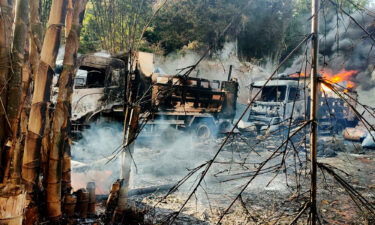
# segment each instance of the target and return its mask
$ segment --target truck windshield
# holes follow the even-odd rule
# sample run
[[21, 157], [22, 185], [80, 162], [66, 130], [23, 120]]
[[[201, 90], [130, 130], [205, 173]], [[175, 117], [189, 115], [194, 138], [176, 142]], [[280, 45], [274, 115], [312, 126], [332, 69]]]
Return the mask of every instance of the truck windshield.
[[265, 87], [264, 87], [258, 100], [258, 101], [271, 102], [283, 102], [285, 99], [287, 86], [267, 86]]
[[86, 70], [81, 70], [79, 69], [76, 74], [75, 81], [74, 79], [74, 84], [75, 88], [85, 87], [86, 84], [87, 72]]
[[100, 88], [104, 87], [105, 79], [105, 71], [103, 70], [98, 69], [89, 67], [81, 67], [77, 72], [75, 80], [75, 88]]

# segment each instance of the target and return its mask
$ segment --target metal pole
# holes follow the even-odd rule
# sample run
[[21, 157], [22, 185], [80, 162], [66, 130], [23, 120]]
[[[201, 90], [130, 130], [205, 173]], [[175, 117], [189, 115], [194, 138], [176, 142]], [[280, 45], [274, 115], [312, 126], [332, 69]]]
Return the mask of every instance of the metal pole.
[[310, 142], [310, 147], [311, 169], [311, 193], [310, 202], [311, 224], [315, 225], [317, 220], [317, 201], [316, 197], [317, 193], [317, 124], [317, 118], [318, 96], [318, 76], [317, 72], [318, 66], [318, 43], [319, 41], [318, 34], [319, 0], [312, 0], [312, 24], [311, 28], [312, 34], [311, 52], [312, 60], [311, 73], [310, 77], [311, 81], [311, 91], [310, 114], [311, 125]]

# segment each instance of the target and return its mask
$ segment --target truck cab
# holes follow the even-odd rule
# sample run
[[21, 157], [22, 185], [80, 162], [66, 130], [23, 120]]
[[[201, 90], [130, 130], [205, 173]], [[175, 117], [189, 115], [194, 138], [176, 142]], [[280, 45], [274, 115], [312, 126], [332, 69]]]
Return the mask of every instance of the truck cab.
[[139, 124], [147, 122], [142, 133], [155, 134], [161, 134], [160, 130], [166, 127], [175, 129], [192, 131], [204, 139], [215, 135], [217, 131], [226, 132], [230, 129], [235, 115], [238, 90], [238, 82], [234, 79], [226, 81], [211, 80], [180, 75], [173, 75], [161, 74], [154, 66], [154, 56], [150, 53], [138, 52], [131, 56], [126, 55], [107, 57], [95, 55], [86, 55], [82, 57], [74, 83], [74, 90], [72, 100], [72, 123], [74, 130], [78, 132], [94, 121], [116, 121], [123, 122], [124, 114], [125, 96], [132, 96], [138, 101], [141, 109]]
[[250, 96], [256, 94], [261, 88], [262, 90], [255, 100], [253, 105], [250, 110], [248, 121], [259, 129], [264, 126], [267, 127], [273, 125], [280, 125], [285, 122], [293, 115], [294, 118], [302, 119], [306, 113], [306, 107], [304, 99], [305, 97], [304, 90], [301, 83], [296, 79], [275, 79], [270, 81], [265, 85], [266, 81], [261, 81], [253, 82], [250, 86]]
[[[256, 98], [251, 107], [247, 121], [241, 123], [241, 128], [250, 127], [254, 126], [258, 133], [262, 130], [270, 128], [273, 129], [288, 126], [291, 117], [294, 123], [301, 121], [308, 120], [309, 116], [310, 101], [309, 92], [309, 78], [303, 77], [289, 76], [284, 74], [280, 74], [269, 81], [258, 81], [250, 84], [250, 99], [253, 99], [260, 89], [260, 93]], [[325, 133], [340, 132], [346, 127], [353, 127], [359, 122], [345, 101], [331, 91], [322, 91], [322, 87], [319, 87], [320, 91], [319, 95], [318, 126], [320, 132]], [[345, 100], [354, 104], [357, 97], [356, 91], [351, 90], [344, 90], [352, 97]]]

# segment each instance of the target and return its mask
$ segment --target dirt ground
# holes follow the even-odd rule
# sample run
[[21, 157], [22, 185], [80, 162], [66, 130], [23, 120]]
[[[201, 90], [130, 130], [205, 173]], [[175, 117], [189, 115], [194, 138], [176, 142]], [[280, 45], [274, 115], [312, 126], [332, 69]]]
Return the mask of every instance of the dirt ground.
[[[244, 137], [233, 140], [219, 156], [202, 185], [181, 212], [174, 224], [216, 224], [223, 212], [237, 195], [244, 184], [248, 181], [259, 166], [261, 162], [268, 158], [280, 143], [273, 138], [267, 138], [260, 144], [254, 145], [261, 137]], [[286, 154], [286, 167], [279, 170], [267, 170], [259, 175], [252, 182], [223, 218], [220, 224], [289, 224], [303, 208], [309, 197], [309, 170], [306, 166], [306, 154], [302, 149], [298, 154], [299, 160], [292, 154]], [[319, 162], [335, 167], [335, 171], [368, 200], [371, 205], [375, 206], [375, 151], [361, 148], [358, 143], [345, 141], [339, 137], [324, 137], [319, 139], [320, 152], [330, 153], [326, 154], [320, 153]], [[326, 172], [319, 170], [318, 197], [318, 205], [321, 224], [370, 224], [374, 222], [366, 212], [359, 210], [346, 191]], [[176, 192], [164, 198], [167, 192], [160, 192], [147, 195], [133, 197], [133, 201], [149, 210], [146, 215], [147, 220], [155, 224], [161, 223], [169, 218], [171, 214], [178, 212], [200, 176], [200, 171]], [[144, 183], [143, 178], [154, 185], [170, 183], [179, 176], [166, 176], [161, 180], [157, 177], [144, 176], [134, 183], [135, 187]], [[211, 148], [212, 152], [222, 140], [217, 140], [215, 144], [208, 147], [204, 143], [194, 147], [200, 149]], [[279, 156], [269, 161], [267, 167], [277, 166], [283, 157]], [[308, 209], [299, 220], [298, 224], [306, 224], [308, 217]], [[178, 166], [169, 171], [178, 173]], [[150, 158], [157, 159], [157, 155], [150, 155]], [[143, 163], [148, 163], [147, 159], [144, 159]], [[208, 158], [212, 154], [204, 155]], [[203, 155], [201, 162], [205, 161]], [[250, 154], [248, 149], [253, 149]], [[236, 164], [243, 161], [242, 165]], [[139, 150], [139, 154], [145, 153]], [[300, 164], [295, 162], [300, 160]]]
[[[289, 224], [304, 207], [309, 198], [309, 143], [305, 141], [307, 135], [299, 135], [294, 137], [287, 147], [277, 148], [284, 141], [283, 134], [259, 136], [241, 133], [230, 139], [216, 159], [198, 189], [183, 209], [173, 224], [216, 224], [223, 213], [263, 163], [267, 162], [257, 176], [251, 182], [221, 221], [221, 224]], [[160, 224], [166, 221], [179, 210], [195, 186], [202, 173], [203, 169], [198, 170], [182, 185], [173, 193], [165, 197], [169, 189], [193, 170], [211, 160], [224, 138], [213, 139], [197, 142], [193, 137], [180, 133], [177, 139], [166, 142], [153, 140], [149, 143], [138, 143], [135, 149], [132, 176], [131, 189], [136, 190], [149, 187], [161, 187], [160, 190], [140, 195], [131, 196], [131, 202], [137, 210], [145, 214], [145, 224]], [[320, 136], [319, 141], [318, 162], [334, 167], [334, 171], [350, 184], [374, 207], [375, 203], [375, 150], [362, 149], [360, 143], [346, 141], [339, 135], [334, 136]], [[318, 171], [318, 205], [321, 224], [375, 224], [365, 209], [359, 210], [344, 188], [338, 183], [326, 172]], [[79, 177], [82, 184], [84, 179], [90, 175], [100, 188], [99, 192], [104, 194], [114, 180], [118, 178], [119, 163], [115, 161], [110, 164], [95, 167], [95, 172], [87, 170], [73, 172], [73, 176]], [[306, 224], [308, 217], [308, 209], [301, 216], [297, 224]], [[107, 174], [106, 176], [95, 176], [98, 174]], [[268, 160], [271, 155], [275, 156]]]

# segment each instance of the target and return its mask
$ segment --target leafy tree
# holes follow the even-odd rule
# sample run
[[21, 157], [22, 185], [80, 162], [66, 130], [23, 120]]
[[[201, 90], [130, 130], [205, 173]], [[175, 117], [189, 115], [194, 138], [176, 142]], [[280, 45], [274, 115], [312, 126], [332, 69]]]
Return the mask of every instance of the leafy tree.
[[151, 43], [160, 42], [166, 53], [169, 53], [178, 50], [187, 45], [191, 42], [196, 41], [202, 46], [209, 45], [214, 45], [219, 49], [225, 39], [218, 40], [220, 33], [229, 22], [238, 10], [236, 6], [238, 6], [238, 3], [244, 1], [222, 0], [182, 0], [180, 1], [172, 1], [165, 6], [153, 23], [153, 29], [145, 33], [145, 39]]
[[94, 16], [93, 9], [91, 4], [89, 4], [86, 9], [85, 17], [83, 22], [83, 26], [81, 32], [80, 43], [80, 47], [79, 52], [82, 53], [86, 53], [99, 51], [102, 47], [100, 38], [97, 34], [101, 31], [99, 31], [99, 27], [95, 24], [94, 20]]
[[[198, 51], [207, 46], [213, 46], [215, 50], [221, 50], [225, 41], [237, 41], [239, 56], [245, 60], [256, 59], [261, 60], [267, 57], [284, 58], [287, 53], [297, 45], [304, 35], [308, 34], [310, 29], [310, 0], [255, 0], [245, 11], [244, 6], [248, 4], [250, 0], [169, 0], [155, 17], [149, 27], [144, 30], [155, 9], [155, 5], [161, 1], [149, 0], [134, 1], [130, 0], [92, 0], [87, 10], [81, 40], [81, 52], [89, 52], [104, 49], [113, 52], [124, 51], [133, 47], [137, 44], [138, 49], [145, 51], [158, 52], [162, 51], [166, 54], [186, 48]], [[351, 12], [366, 5], [369, 0], [334, 0], [340, 5]], [[232, 19], [237, 14], [239, 19], [234, 22], [229, 31], [224, 37], [219, 38], [220, 34]], [[321, 5], [331, 5], [327, 0]], [[139, 39], [143, 32], [143, 40]], [[330, 10], [334, 11], [332, 5]]]
[[137, 1], [129, 0], [91, 0], [88, 6], [81, 39], [82, 47], [81, 51], [85, 52], [102, 49], [115, 53], [132, 49], [138, 41], [145, 26], [152, 13], [152, 0], [141, 0]]
[[288, 26], [293, 17], [293, 2], [289, 0], [262, 0], [264, 1], [259, 1], [250, 8], [249, 13], [247, 13], [248, 19], [243, 30], [242, 30], [238, 36], [239, 54], [242, 58], [246, 59], [255, 58], [260, 59], [261, 57], [280, 53], [280, 51], [285, 50], [286, 46], [285, 42], [286, 32], [288, 30]]
[[[225, 41], [233, 41], [238, 40], [239, 54], [243, 59], [260, 58], [285, 51], [294, 40], [291, 33], [301, 33], [302, 29], [288, 29], [292, 21], [297, 22], [297, 18], [301, 13], [298, 11], [294, 11], [295, 1], [285, 0], [257, 0], [252, 3], [249, 8], [243, 10], [244, 6], [248, 4], [248, 0], [207, 0], [203, 1], [195, 0], [182, 0], [178, 1], [171, 1], [160, 13], [153, 24], [153, 29], [145, 34], [145, 39], [151, 43], [159, 43], [165, 50], [166, 54], [179, 50], [193, 42], [197, 42], [200, 47], [212, 45], [216, 48], [213, 49], [220, 49]], [[239, 18], [232, 26], [231, 31], [219, 40], [219, 36], [221, 32], [234, 17], [240, 13]]]

